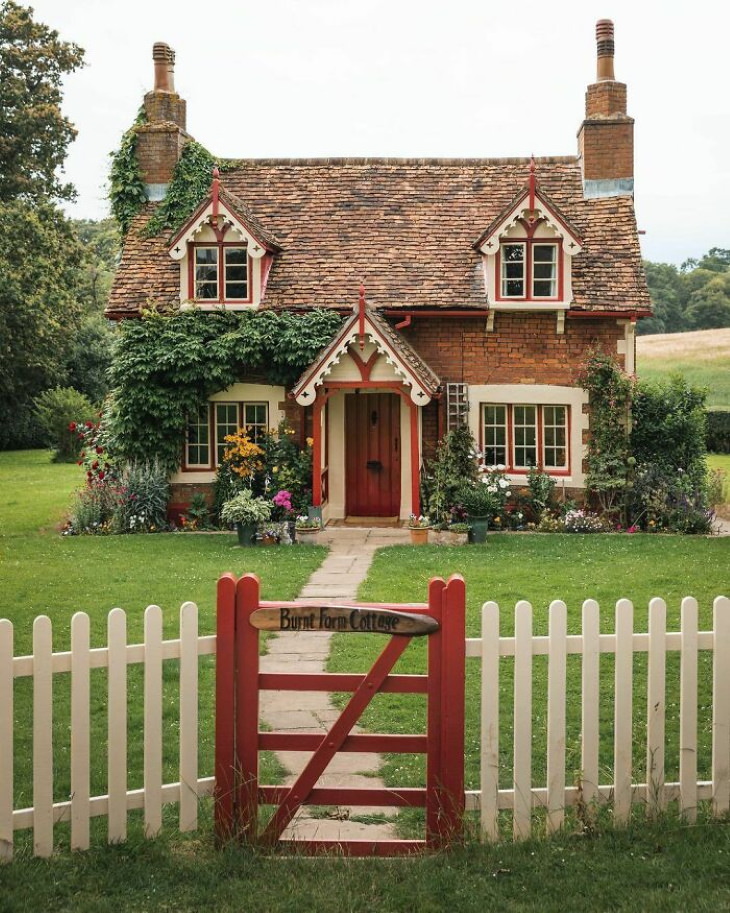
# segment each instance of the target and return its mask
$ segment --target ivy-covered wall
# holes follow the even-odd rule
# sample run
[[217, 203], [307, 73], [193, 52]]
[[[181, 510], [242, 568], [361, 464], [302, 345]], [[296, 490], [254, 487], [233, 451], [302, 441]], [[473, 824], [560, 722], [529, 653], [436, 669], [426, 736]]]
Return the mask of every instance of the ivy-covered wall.
[[314, 310], [304, 315], [273, 311], [207, 312], [192, 310], [166, 315], [148, 311], [141, 319], [124, 321], [120, 326], [111, 373], [113, 391], [108, 412], [108, 419], [115, 450], [124, 458], [131, 460], [159, 459], [171, 472], [179, 466], [187, 418], [206, 402], [211, 395], [252, 374], [263, 375], [270, 383], [290, 386], [341, 326], [342, 318], [333, 311]]

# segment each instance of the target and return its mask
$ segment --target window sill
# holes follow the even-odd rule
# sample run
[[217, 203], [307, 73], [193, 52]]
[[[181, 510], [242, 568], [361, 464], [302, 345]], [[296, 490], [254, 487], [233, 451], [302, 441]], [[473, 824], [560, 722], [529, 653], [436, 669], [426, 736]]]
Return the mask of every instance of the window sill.
[[538, 299], [500, 299], [490, 303], [490, 309], [497, 311], [567, 311], [570, 307], [570, 303], [566, 301]]
[[205, 301], [194, 301], [188, 300], [181, 303], [180, 310], [196, 310], [213, 312], [214, 311], [240, 311], [253, 309], [257, 309], [260, 305], [256, 302], [227, 302]]

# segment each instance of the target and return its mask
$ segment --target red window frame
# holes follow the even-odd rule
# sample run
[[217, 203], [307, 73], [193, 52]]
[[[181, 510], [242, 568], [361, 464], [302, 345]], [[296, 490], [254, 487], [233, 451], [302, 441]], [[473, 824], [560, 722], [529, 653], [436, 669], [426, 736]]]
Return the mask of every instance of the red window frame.
[[[560, 242], [541, 238], [525, 237], [523, 238], [506, 238], [500, 241], [500, 247], [496, 254], [495, 291], [495, 300], [507, 302], [522, 301], [549, 302], [563, 300], [564, 280], [563, 261]], [[503, 262], [502, 251], [505, 246], [521, 245], [525, 248], [524, 267], [524, 274], [525, 294], [521, 296], [510, 296], [502, 294], [502, 266]], [[555, 281], [556, 294], [552, 296], [534, 296], [533, 289], [535, 280], [534, 271], [535, 264], [533, 250], [535, 245], [553, 247], [555, 251], [556, 276]]]
[[[552, 404], [520, 403], [513, 404], [489, 402], [480, 404], [480, 450], [485, 452], [486, 407], [496, 407], [505, 408], [506, 426], [506, 452], [505, 471], [519, 475], [527, 475], [530, 467], [515, 465], [515, 433], [514, 408], [534, 408], [536, 412], [536, 453], [541, 471], [557, 476], [568, 476], [571, 472], [571, 452], [570, 448], [571, 430], [571, 407], [563, 403]], [[560, 408], [565, 409], [565, 421], [563, 426], [565, 430], [565, 465], [561, 467], [545, 466], [545, 410]], [[557, 445], [547, 445], [552, 447]]]
[[[186, 472], [197, 472], [214, 470], [219, 466], [218, 455], [218, 448], [219, 444], [217, 431], [218, 425], [215, 407], [219, 405], [237, 406], [237, 428], [247, 427], [243, 424], [247, 406], [264, 406], [266, 410], [266, 423], [267, 430], [269, 423], [269, 402], [264, 400], [228, 401], [216, 400], [207, 402], [207, 416], [209, 460], [207, 464], [189, 464], [188, 459], [188, 447], [191, 446], [188, 441], [188, 425], [186, 430], [181, 471]], [[258, 434], [251, 438], [257, 440]]]
[[[253, 275], [252, 260], [247, 251], [248, 245], [244, 242], [212, 242], [189, 243], [188, 266], [188, 298], [203, 304], [249, 304], [253, 302], [252, 287], [252, 279]], [[198, 298], [196, 294], [196, 251], [202, 249], [217, 249], [217, 274], [218, 296], [214, 298]], [[246, 280], [247, 298], [227, 298], [225, 294], [226, 278], [225, 249], [236, 248], [246, 250]]]

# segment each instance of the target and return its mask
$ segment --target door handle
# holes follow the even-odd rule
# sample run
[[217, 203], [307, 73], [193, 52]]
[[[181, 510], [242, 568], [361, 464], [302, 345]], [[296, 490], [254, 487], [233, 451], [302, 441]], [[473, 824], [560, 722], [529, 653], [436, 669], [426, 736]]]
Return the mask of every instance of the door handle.
[[369, 460], [366, 464], [367, 469], [372, 471], [379, 472], [382, 470], [382, 463], [377, 460]]

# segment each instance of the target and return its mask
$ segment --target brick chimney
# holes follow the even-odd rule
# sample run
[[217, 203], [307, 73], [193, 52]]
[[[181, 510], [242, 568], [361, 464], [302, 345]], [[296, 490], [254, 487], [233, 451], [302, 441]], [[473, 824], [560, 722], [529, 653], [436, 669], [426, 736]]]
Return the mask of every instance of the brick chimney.
[[144, 109], [147, 122], [137, 128], [137, 155], [145, 184], [148, 199], [154, 201], [163, 199], [184, 145], [190, 138], [186, 132], [186, 103], [174, 90], [174, 52], [167, 44], [159, 42], [153, 45], [154, 79], [154, 88], [144, 96]]
[[634, 174], [633, 161], [633, 136], [634, 120], [627, 115], [627, 86], [616, 81], [614, 75], [614, 26], [611, 20], [598, 20], [596, 27], [597, 51], [597, 81], [589, 86], [586, 93], [586, 115], [578, 134], [578, 143], [583, 175], [584, 196], [588, 198], [627, 195], [633, 195]]

